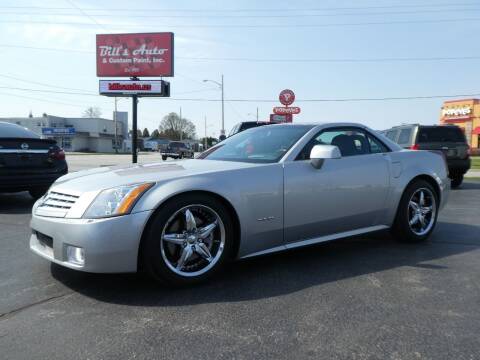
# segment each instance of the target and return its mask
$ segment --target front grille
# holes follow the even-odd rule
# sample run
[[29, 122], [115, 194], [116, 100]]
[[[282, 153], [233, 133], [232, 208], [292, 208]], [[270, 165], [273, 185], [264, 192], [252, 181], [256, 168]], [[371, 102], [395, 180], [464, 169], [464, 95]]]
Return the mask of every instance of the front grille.
[[51, 191], [45, 196], [43, 202], [38, 206], [41, 207], [60, 209], [68, 210], [74, 205], [79, 196]]

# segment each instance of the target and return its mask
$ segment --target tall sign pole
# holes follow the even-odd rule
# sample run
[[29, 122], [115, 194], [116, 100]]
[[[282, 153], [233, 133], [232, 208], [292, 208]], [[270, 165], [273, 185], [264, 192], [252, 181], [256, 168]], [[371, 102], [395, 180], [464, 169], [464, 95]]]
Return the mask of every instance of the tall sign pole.
[[222, 99], [221, 97], [222, 109], [222, 122], [221, 135], [225, 135], [224, 117], [224, 76], [222, 73], [221, 78], [221, 93]]
[[[105, 34], [96, 34], [97, 72], [97, 77], [127, 77], [131, 80], [100, 80], [99, 85], [100, 95], [132, 97], [132, 163], [137, 163], [138, 133], [137, 113], [138, 101], [139, 97], [170, 97], [170, 83], [163, 80], [141, 80], [137, 77], [173, 77], [173, 68], [174, 34], [169, 32], [162, 33]], [[115, 146], [117, 146], [116, 124], [117, 118], [116, 100], [114, 117], [115, 127]]]
[[137, 123], [137, 108], [138, 100], [137, 95], [132, 95], [132, 163], [137, 163], [137, 148], [138, 150], [137, 141], [138, 134]]

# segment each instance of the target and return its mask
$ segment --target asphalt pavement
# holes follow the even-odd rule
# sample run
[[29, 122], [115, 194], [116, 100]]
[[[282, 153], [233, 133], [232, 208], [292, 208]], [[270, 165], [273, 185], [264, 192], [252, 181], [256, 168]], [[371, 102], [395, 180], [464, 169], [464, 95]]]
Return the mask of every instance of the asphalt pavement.
[[223, 274], [206, 284], [184, 289], [170, 289], [157, 285], [142, 275], [100, 275], [80, 273], [53, 265], [30, 252], [28, 247], [30, 211], [33, 202], [26, 193], [0, 195], [0, 358], [5, 359], [310, 359], [480, 359], [480, 182], [471, 181], [451, 193], [450, 202], [440, 216], [438, 224], [429, 242], [414, 245], [397, 243], [384, 233], [333, 242], [283, 253], [236, 262], [228, 267]]

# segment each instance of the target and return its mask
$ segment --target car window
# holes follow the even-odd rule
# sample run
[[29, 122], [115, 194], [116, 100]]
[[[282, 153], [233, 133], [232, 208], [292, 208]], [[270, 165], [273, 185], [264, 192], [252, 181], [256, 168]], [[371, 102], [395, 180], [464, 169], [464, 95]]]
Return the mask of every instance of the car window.
[[418, 143], [435, 142], [466, 142], [464, 134], [460, 128], [452, 126], [447, 126], [443, 127], [437, 126], [439, 127], [428, 127], [420, 128], [418, 138]]
[[375, 137], [368, 135], [367, 136], [369, 143], [370, 149], [370, 153], [383, 153], [391, 151], [383, 144], [377, 139]]
[[351, 156], [369, 154], [370, 152], [370, 143], [364, 131], [360, 129], [352, 128], [337, 128], [331, 129], [323, 130], [308, 143], [296, 159], [299, 160], [306, 160], [310, 159], [310, 153], [314, 145], [334, 145], [338, 147], [342, 156]]
[[385, 135], [388, 138], [393, 141], [396, 141], [397, 130], [389, 130], [391, 131], [387, 131]]
[[401, 129], [398, 139], [398, 144], [409, 144], [412, 130], [411, 128], [403, 128], [405, 129]]
[[295, 143], [313, 127], [306, 125], [273, 125], [271, 126], [263, 126], [257, 127], [241, 132], [230, 138], [228, 138], [216, 146], [206, 151], [199, 156], [198, 159], [232, 161], [262, 163], [269, 163], [278, 162]]
[[0, 137], [9, 138], [29, 138], [36, 139], [40, 138], [38, 135], [31, 131], [18, 125], [9, 123], [2, 122], [1, 124], [0, 122]]

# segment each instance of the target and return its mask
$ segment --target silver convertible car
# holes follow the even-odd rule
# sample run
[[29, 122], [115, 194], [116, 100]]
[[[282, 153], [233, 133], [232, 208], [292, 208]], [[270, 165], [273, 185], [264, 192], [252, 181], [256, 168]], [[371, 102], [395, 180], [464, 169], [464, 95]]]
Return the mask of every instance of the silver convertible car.
[[434, 229], [438, 213], [447, 201], [450, 186], [444, 156], [434, 152], [404, 150], [390, 140], [362, 125], [351, 123], [331, 123], [310, 125], [288, 124], [253, 128], [233, 136], [201, 154], [196, 159], [95, 169], [68, 174], [58, 179], [44, 196], [35, 203], [31, 223], [30, 247], [37, 254], [53, 262], [75, 270], [98, 273], [133, 272], [144, 269], [156, 279], [175, 285], [190, 284], [204, 280], [217, 272], [230, 260], [255, 256], [386, 229], [401, 241], [416, 242], [425, 240]]

